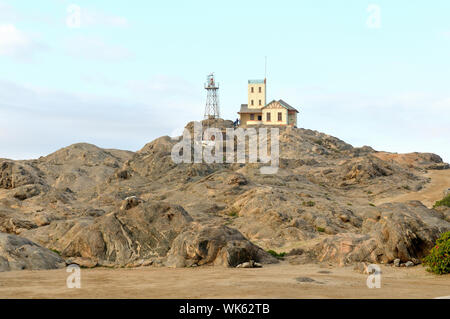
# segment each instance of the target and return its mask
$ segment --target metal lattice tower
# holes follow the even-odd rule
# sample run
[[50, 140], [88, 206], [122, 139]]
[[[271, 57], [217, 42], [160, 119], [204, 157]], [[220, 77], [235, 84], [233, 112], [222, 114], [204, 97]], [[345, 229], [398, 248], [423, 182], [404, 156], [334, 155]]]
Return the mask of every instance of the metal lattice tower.
[[207, 119], [213, 119], [218, 118], [220, 117], [219, 104], [219, 97], [218, 92], [219, 88], [219, 84], [215, 82], [214, 76], [213, 72], [207, 76], [207, 81], [205, 84], [205, 88], [207, 91], [207, 97], [204, 118]]

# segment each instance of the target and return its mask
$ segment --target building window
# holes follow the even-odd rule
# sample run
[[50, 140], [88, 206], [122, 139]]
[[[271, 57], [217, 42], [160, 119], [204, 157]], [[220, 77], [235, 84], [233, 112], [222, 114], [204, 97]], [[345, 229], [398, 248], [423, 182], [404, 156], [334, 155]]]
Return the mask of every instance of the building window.
[[251, 105], [253, 106], [254, 105], [254, 101], [252, 99], [251, 101]]
[[259, 100], [259, 106], [263, 105], [262, 104], [261, 100]]
[[266, 121], [269, 122], [271, 121], [271, 113], [266, 113]]
[[258, 121], [261, 121], [262, 120], [262, 116], [260, 114], [258, 117]]
[[252, 120], [253, 122], [254, 118], [254, 114], [250, 114], [250, 120]]
[[259, 91], [260, 94], [262, 92], [261, 87], [258, 87]]
[[278, 121], [282, 121], [282, 113], [280, 112], [278, 112]]
[[254, 93], [254, 89], [255, 88], [251, 87], [251, 93]]

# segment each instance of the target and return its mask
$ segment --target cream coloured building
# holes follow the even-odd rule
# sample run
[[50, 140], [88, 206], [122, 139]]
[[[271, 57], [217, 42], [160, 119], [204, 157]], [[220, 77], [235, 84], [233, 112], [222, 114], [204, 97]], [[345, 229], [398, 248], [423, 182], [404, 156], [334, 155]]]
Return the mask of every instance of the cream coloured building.
[[266, 103], [266, 80], [248, 80], [248, 104], [242, 104], [239, 112], [241, 125], [245, 126], [254, 125], [274, 125], [293, 126], [297, 126], [297, 113], [299, 113], [296, 109], [280, 99], [279, 101], [274, 100], [267, 104]]

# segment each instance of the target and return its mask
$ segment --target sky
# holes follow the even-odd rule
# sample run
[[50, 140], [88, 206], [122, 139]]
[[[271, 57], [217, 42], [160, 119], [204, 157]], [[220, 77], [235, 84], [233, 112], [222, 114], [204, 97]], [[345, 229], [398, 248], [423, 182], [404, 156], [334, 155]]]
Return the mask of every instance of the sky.
[[0, 0], [0, 158], [23, 159], [37, 158], [74, 143], [85, 142], [106, 148], [117, 148], [135, 151], [161, 135], [178, 135], [187, 122], [202, 119], [206, 100], [206, 92], [203, 85], [209, 73], [214, 72], [220, 85], [220, 105], [222, 118], [235, 120], [241, 103], [247, 102], [247, 80], [265, 78], [264, 60], [267, 56], [267, 100], [282, 99], [299, 110], [298, 126], [333, 135], [355, 146], [369, 145], [378, 150], [402, 153], [411, 152], [434, 152], [450, 163], [450, 1], [389, 0], [229, 1], [192, 1], [42, 0], [38, 1]]

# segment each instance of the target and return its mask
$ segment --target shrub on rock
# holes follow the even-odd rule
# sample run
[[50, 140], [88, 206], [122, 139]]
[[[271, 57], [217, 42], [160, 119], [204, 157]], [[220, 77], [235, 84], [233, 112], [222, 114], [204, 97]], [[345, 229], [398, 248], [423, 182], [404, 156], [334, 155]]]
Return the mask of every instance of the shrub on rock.
[[436, 202], [433, 207], [434, 208], [442, 206], [450, 207], [450, 193], [448, 194], [441, 200]]

